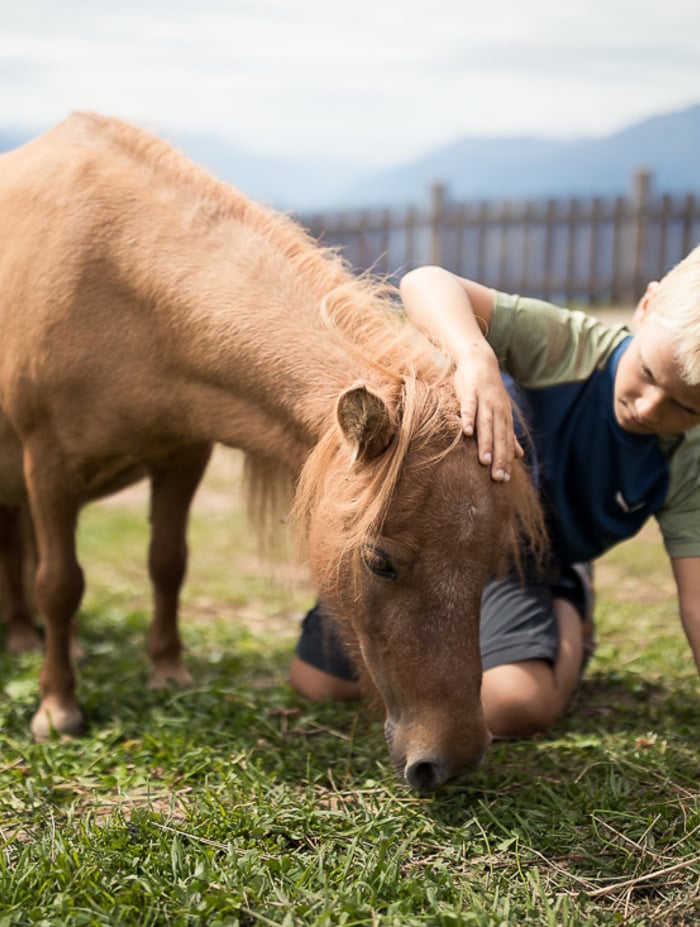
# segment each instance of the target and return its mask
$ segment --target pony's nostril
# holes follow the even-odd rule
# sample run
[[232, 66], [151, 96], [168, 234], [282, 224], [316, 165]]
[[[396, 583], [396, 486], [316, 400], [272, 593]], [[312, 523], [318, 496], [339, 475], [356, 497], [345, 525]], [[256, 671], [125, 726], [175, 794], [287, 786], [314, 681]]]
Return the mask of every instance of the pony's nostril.
[[405, 770], [405, 777], [408, 784], [419, 791], [433, 791], [439, 787], [446, 779], [444, 768], [439, 764], [429, 761], [421, 760], [408, 765]]

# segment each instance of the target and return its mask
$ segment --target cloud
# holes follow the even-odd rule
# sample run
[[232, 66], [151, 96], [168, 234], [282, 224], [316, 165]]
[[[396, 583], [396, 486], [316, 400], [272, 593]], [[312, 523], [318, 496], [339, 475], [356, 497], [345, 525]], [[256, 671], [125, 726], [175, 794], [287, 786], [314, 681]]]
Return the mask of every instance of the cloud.
[[700, 53], [700, 7], [685, 0], [671, 0], [640, 15], [638, 5], [626, 0], [591, 0], [586, 4], [555, 4], [547, 0], [503, 0], [488, 7], [475, 0], [398, 0], [394, 3], [360, 0], [341, 5], [311, 0], [203, 0], [195, 6], [184, 0], [123, 0], [117, 5], [96, 4], [87, 0], [27, 0], [4, 9], [0, 48], [0, 107], [5, 123], [40, 129], [62, 118], [73, 108], [93, 108], [155, 128], [216, 133], [251, 150], [332, 157], [345, 155], [374, 162], [406, 159], [465, 134], [516, 134], [579, 135], [604, 133], [648, 115], [696, 102]]

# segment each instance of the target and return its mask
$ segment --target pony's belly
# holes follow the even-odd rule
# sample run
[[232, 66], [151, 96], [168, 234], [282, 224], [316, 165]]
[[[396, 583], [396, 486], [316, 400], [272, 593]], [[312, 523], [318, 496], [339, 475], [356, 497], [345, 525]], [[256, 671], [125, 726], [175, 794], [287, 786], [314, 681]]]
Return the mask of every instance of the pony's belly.
[[145, 465], [137, 464], [128, 464], [130, 465], [116, 467], [112, 469], [107, 468], [95, 474], [87, 486], [87, 498], [93, 500], [108, 496], [140, 481], [149, 475]]

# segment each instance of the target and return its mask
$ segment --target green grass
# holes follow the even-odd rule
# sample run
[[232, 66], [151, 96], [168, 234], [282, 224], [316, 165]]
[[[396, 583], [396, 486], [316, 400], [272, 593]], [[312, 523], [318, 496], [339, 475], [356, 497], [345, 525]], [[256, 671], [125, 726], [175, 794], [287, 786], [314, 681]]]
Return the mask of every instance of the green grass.
[[599, 566], [597, 622], [600, 645], [570, 713], [550, 734], [530, 741], [495, 744], [481, 770], [429, 797], [419, 797], [396, 783], [378, 721], [351, 706], [307, 706], [284, 683], [300, 616], [312, 592], [289, 568], [260, 561], [236, 505], [236, 480], [214, 469], [208, 479], [211, 495], [196, 507], [191, 533], [192, 567], [183, 608], [183, 632], [196, 685], [188, 691], [150, 692], [144, 642], [150, 604], [144, 564], [147, 529], [144, 507], [132, 504], [91, 506], [81, 521], [80, 548], [89, 583], [80, 622], [86, 657], [79, 670], [79, 696], [90, 723], [84, 738], [33, 744], [27, 726], [37, 699], [38, 656], [0, 657], [0, 927], [12, 925], [441, 925], [692, 925], [700, 916], [700, 811], [698, 797], [698, 681], [676, 614], [668, 567], [656, 538], [650, 533], [617, 549]]

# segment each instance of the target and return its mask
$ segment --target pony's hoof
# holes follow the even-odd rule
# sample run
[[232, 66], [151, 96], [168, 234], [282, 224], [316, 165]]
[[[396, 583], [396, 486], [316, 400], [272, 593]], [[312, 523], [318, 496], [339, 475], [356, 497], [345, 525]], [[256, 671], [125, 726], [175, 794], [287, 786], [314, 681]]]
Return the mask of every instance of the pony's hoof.
[[82, 732], [83, 722], [82, 713], [76, 704], [65, 706], [60, 705], [55, 699], [45, 698], [31, 721], [31, 731], [36, 741], [47, 741], [53, 733], [72, 735], [77, 735]]
[[154, 667], [149, 683], [149, 688], [153, 690], [160, 690], [175, 686], [186, 688], [193, 686], [193, 678], [187, 669], [179, 662], [173, 662]]
[[43, 648], [42, 638], [33, 626], [28, 626], [15, 629], [8, 629], [6, 641], [6, 649], [10, 654], [17, 655], [29, 652], [40, 652]]

